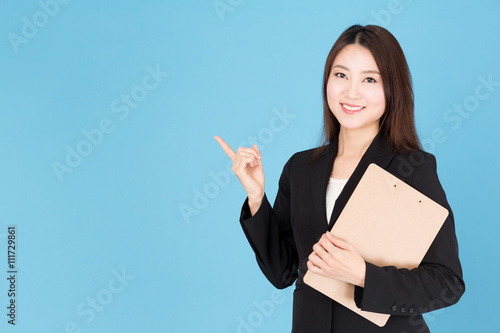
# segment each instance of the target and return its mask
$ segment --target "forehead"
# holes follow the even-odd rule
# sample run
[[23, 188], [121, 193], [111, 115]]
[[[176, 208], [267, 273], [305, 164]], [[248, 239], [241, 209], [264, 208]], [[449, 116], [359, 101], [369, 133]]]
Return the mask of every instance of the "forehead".
[[350, 44], [341, 49], [335, 58], [332, 66], [339, 65], [348, 69], [351, 71], [378, 71], [378, 67], [374, 58], [372, 54], [366, 47], [356, 44]]

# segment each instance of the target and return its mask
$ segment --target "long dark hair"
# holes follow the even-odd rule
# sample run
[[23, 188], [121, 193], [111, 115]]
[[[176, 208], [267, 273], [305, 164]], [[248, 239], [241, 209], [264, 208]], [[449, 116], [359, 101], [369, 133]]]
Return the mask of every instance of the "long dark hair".
[[384, 89], [386, 106], [385, 111], [380, 120], [380, 131], [393, 145], [394, 149], [400, 152], [417, 150], [422, 148], [416, 132], [414, 118], [414, 98], [410, 71], [403, 52], [398, 42], [390, 32], [380, 26], [370, 25], [363, 26], [359, 25], [353, 25], [344, 31], [335, 43], [329, 53], [325, 64], [322, 93], [323, 99], [323, 126], [321, 138], [321, 146], [316, 149], [313, 155], [313, 160], [327, 149], [329, 143], [339, 134], [340, 124], [333, 114], [328, 105], [326, 89], [332, 65], [339, 52], [347, 45], [356, 44], [367, 48], [373, 56], [381, 74]]

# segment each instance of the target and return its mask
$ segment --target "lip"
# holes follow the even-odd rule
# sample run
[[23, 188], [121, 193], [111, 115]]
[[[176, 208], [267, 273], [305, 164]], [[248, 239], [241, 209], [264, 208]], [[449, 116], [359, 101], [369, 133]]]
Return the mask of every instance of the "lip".
[[[344, 103], [340, 103], [342, 109], [345, 113], [350, 114], [355, 114], [360, 112], [366, 108], [360, 105], [353, 105], [348, 103]], [[352, 107], [361, 107], [361, 109], [353, 111], [354, 110], [347, 110], [344, 106], [344, 104], [347, 106]]]

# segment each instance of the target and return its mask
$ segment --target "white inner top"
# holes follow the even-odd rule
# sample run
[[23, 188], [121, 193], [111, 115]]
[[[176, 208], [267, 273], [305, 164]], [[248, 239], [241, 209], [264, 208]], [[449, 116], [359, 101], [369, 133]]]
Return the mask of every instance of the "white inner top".
[[329, 223], [331, 216], [336, 200], [341, 192], [345, 184], [347, 183], [348, 179], [337, 179], [330, 177], [329, 180], [327, 187], [326, 200], [327, 223]]

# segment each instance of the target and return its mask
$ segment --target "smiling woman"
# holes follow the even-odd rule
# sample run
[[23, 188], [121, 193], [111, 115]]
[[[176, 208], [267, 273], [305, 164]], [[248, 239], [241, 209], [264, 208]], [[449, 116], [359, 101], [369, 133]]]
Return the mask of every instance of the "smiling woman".
[[356, 129], [366, 129], [371, 128], [375, 133], [378, 132], [379, 120], [383, 114], [385, 109], [385, 100], [382, 79], [375, 60], [368, 49], [362, 46], [355, 44], [351, 44], [342, 49], [337, 56], [333, 65], [331, 73], [328, 79], [327, 86], [328, 106], [335, 117], [344, 128], [353, 130]]
[[[380, 129], [390, 140], [394, 145], [395, 149], [403, 151], [421, 149], [414, 122], [414, 98], [410, 71], [403, 52], [396, 38], [384, 28], [376, 26], [367, 26], [363, 28], [359, 25], [355, 25], [346, 30], [338, 39], [331, 49], [326, 61], [323, 80], [323, 108], [324, 126], [322, 134], [323, 143], [331, 142], [336, 134], [340, 132], [340, 122], [333, 113], [335, 109], [330, 103], [328, 96], [335, 96], [336, 91], [339, 87], [339, 82], [330, 82], [332, 74], [338, 77], [348, 79], [349, 70], [348, 65], [353, 59], [348, 58], [357, 52], [357, 63], [359, 74], [364, 76], [365, 83], [379, 83], [372, 89], [364, 90], [371, 99], [374, 91], [380, 99], [383, 92], [385, 103], [380, 121]], [[314, 158], [328, 146], [324, 145], [314, 153]], [[336, 89], [332, 91], [328, 91], [333, 85]]]
[[[256, 144], [251, 148], [241, 147], [235, 152], [219, 137], [215, 137], [233, 163], [232, 168], [248, 195], [241, 210], [240, 223], [263, 273], [275, 287], [281, 289], [296, 283], [293, 304], [293, 332], [421, 332], [430, 332], [421, 314], [457, 303], [465, 289], [459, 257], [453, 215], [436, 173], [436, 161], [434, 156], [421, 150], [414, 122], [414, 104], [410, 72], [399, 43], [385, 28], [355, 25], [347, 29], [334, 44], [326, 60], [323, 82], [324, 144], [319, 147], [295, 153], [284, 166], [279, 182], [279, 189], [272, 208], [266, 196], [262, 157]], [[375, 163], [447, 209], [449, 214], [441, 229], [418, 267], [407, 269], [389, 265], [381, 267], [366, 261], [350, 243], [329, 233], [367, 168], [371, 163]], [[305, 284], [303, 279], [307, 270], [330, 279], [352, 284], [354, 292], [351, 296], [360, 310], [392, 315], [385, 326], [380, 327]]]

